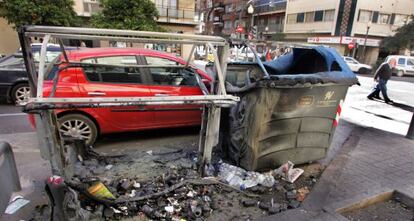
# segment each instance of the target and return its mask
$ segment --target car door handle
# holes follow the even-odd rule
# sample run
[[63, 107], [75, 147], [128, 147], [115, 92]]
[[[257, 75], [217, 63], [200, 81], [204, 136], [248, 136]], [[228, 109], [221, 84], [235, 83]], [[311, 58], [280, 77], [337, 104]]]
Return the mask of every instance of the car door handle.
[[100, 92], [97, 91], [93, 92], [88, 92], [88, 95], [91, 96], [106, 96], [106, 93], [104, 92]]

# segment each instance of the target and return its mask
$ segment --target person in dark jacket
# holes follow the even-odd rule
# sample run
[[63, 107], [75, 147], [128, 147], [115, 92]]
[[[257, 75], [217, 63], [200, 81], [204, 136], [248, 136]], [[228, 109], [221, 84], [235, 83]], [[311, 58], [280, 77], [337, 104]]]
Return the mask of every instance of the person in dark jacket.
[[388, 104], [392, 104], [394, 102], [388, 97], [387, 90], [387, 86], [386, 86], [389, 79], [391, 78], [392, 74], [392, 69], [395, 68], [396, 64], [396, 60], [395, 59], [391, 59], [387, 62], [382, 63], [375, 73], [374, 77], [374, 81], [378, 82], [376, 86], [373, 91], [369, 94], [367, 98], [371, 100], [373, 100], [373, 98], [380, 99], [379, 93], [382, 92], [383, 97], [385, 102]]

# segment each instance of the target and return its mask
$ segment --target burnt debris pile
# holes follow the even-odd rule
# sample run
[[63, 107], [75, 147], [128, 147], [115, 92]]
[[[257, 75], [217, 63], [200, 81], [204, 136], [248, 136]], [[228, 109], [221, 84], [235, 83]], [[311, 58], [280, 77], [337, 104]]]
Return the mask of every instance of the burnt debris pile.
[[315, 182], [317, 175], [302, 175], [294, 184], [286, 181], [282, 174], [278, 174], [276, 170], [265, 173], [252, 172], [223, 162], [217, 158], [207, 171], [208, 177], [200, 178], [197, 168], [197, 153], [193, 151], [175, 150], [167, 150], [165, 151], [156, 151], [136, 152], [119, 156], [96, 156], [87, 160], [79, 161], [74, 164], [74, 172], [72, 178], [65, 181], [68, 189], [77, 192], [77, 201], [85, 216], [99, 220], [122, 220], [135, 219], [172, 220], [227, 220], [250, 219], [273, 214], [289, 209], [297, 208]]

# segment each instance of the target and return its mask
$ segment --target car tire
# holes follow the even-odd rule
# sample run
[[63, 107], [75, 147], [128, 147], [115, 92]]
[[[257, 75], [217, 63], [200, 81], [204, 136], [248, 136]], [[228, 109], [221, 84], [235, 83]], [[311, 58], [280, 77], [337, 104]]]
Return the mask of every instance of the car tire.
[[361, 68], [358, 70], [358, 74], [365, 75], [369, 74], [369, 70], [366, 68]]
[[20, 83], [16, 85], [15, 85], [12, 90], [10, 96], [11, 94], [11, 100], [14, 102], [12, 103], [18, 104], [22, 102], [26, 102], [30, 96], [30, 88], [28, 83]]
[[396, 75], [399, 77], [403, 77], [404, 75], [404, 74], [403, 70], [398, 70]]
[[93, 145], [98, 137], [98, 132], [97, 125], [88, 117], [81, 114], [68, 114], [63, 116], [58, 119], [59, 125], [59, 130], [63, 138], [64, 137], [72, 137], [81, 139], [85, 140], [86, 145]]

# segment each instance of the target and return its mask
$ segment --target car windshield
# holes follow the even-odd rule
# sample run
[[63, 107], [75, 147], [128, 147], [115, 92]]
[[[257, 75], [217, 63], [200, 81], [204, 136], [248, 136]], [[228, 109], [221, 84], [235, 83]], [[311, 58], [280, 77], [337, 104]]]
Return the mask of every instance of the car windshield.
[[13, 55], [10, 55], [2, 60], [0, 64], [0, 68], [24, 68], [24, 60], [22, 58], [18, 58]]

